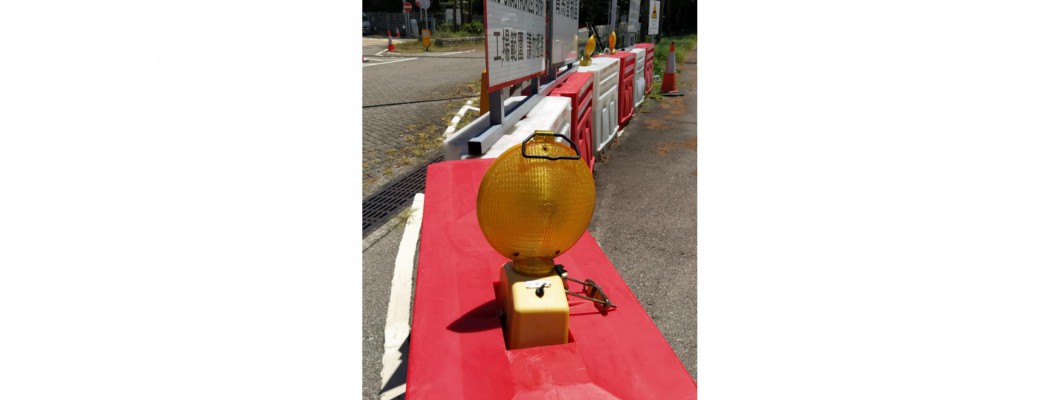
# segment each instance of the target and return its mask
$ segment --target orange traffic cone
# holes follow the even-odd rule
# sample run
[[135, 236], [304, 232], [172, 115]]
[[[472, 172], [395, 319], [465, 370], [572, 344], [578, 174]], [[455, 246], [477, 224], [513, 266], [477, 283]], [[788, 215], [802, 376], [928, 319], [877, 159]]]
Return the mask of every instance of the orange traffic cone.
[[675, 55], [675, 46], [672, 40], [670, 48], [667, 62], [662, 82], [661, 91], [662, 94], [677, 94], [677, 83]]
[[390, 30], [388, 30], [388, 51], [393, 52], [395, 49], [393, 44], [392, 41]]

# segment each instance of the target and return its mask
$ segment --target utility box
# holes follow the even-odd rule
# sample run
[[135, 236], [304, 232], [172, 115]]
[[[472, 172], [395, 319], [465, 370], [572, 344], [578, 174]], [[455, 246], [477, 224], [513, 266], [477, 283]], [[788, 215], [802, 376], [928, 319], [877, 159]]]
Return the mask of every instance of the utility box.
[[654, 80], [654, 43], [639, 43], [634, 45], [635, 48], [641, 48], [646, 50], [645, 59], [645, 63], [644, 74], [646, 83], [645, 90], [645, 94], [650, 93], [653, 88]]
[[636, 60], [636, 56], [633, 52], [617, 51], [612, 54], [604, 57], [615, 58], [621, 60], [620, 69], [619, 87], [618, 124], [623, 127], [626, 126], [631, 119], [633, 114], [633, 106], [634, 76]]
[[593, 148], [592, 111], [593, 95], [593, 74], [588, 72], [573, 72], [567, 80], [551, 91], [550, 96], [561, 96], [571, 99], [571, 140], [577, 145], [582, 158], [592, 172], [594, 167], [595, 159]]
[[634, 73], [634, 90], [633, 95], [635, 107], [640, 105], [643, 101], [645, 96], [645, 90], [646, 85], [644, 72], [646, 55], [646, 51], [641, 48], [634, 48], [630, 50], [636, 55], [636, 67]]
[[608, 145], [618, 132], [618, 88], [620, 60], [615, 58], [599, 57], [593, 57], [591, 66], [578, 66], [578, 72], [588, 72], [593, 74], [592, 124], [593, 136], [594, 156], [598, 157], [600, 152]]

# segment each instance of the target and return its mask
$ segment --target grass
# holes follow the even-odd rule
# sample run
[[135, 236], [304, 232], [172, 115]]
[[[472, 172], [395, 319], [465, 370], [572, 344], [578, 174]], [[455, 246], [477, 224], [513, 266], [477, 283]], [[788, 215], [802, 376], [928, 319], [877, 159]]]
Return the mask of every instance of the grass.
[[672, 41], [675, 45], [675, 59], [677, 64], [681, 64], [685, 62], [688, 52], [696, 47], [696, 34], [676, 37], [661, 37], [659, 42], [656, 45], [654, 59], [654, 66], [655, 72], [661, 76], [665, 70], [669, 52], [669, 43]]
[[653, 87], [648, 96], [649, 99], [658, 100], [662, 99], [663, 97], [661, 94], [661, 80], [655, 80]]
[[461, 31], [451, 31], [437, 30], [431, 32], [431, 37], [442, 38], [464, 38], [469, 37], [482, 36], [482, 34], [474, 34], [469, 32]]
[[[476, 79], [462, 86], [450, 93], [450, 97], [467, 97], [471, 98], [473, 107], [479, 107], [481, 91], [481, 80]], [[442, 123], [447, 127], [453, 118], [466, 103], [466, 101], [458, 101], [450, 102], [445, 105], [447, 111], [446, 115], [442, 118]], [[480, 115], [476, 112], [469, 109], [458, 122], [455, 128], [458, 131], [470, 123]]]
[[[454, 51], [477, 50], [484, 49], [484, 44], [480, 42], [478, 43], [461, 43], [443, 44], [432, 40], [432, 44], [430, 48], [427, 52], [449, 52]], [[421, 41], [418, 38], [415, 42], [395, 43], [395, 52], [404, 54], [425, 53], [425, 51]]]
[[[695, 48], [696, 44], [696, 34], [676, 37], [662, 37], [656, 45], [654, 57], [654, 72], [661, 77], [665, 71], [667, 61], [669, 52], [669, 43], [673, 40], [675, 47], [675, 60], [678, 65], [684, 63], [688, 52]], [[652, 91], [648, 94], [648, 98], [658, 100], [662, 98], [661, 91], [661, 79], [655, 79]]]
[[[362, 163], [362, 190], [365, 190], [380, 179], [388, 177], [394, 173], [397, 169], [411, 165], [423, 159], [430, 151], [440, 148], [442, 140], [442, 131], [436, 123], [410, 124], [402, 138], [400, 147], [385, 149], [380, 157], [380, 151], [374, 150], [365, 151]], [[378, 172], [372, 173], [375, 167], [383, 167]]]
[[410, 164], [414, 160], [410, 155], [418, 159], [426, 155], [431, 151], [439, 148], [443, 139], [442, 134], [443, 130], [438, 125], [429, 123], [423, 123], [410, 126], [410, 134], [403, 137], [405, 145], [401, 152], [405, 155], [398, 162], [406, 162], [406, 158]]
[[[453, 118], [467, 101], [452, 101], [445, 104], [446, 113], [439, 121], [407, 125], [401, 137], [401, 144], [396, 147], [387, 149], [382, 151], [370, 150], [364, 152], [364, 160], [362, 164], [362, 175], [365, 188], [382, 178], [388, 177], [399, 168], [414, 164], [441, 147], [444, 132]], [[474, 80], [451, 91], [448, 97], [466, 97], [473, 98], [473, 107], [478, 105], [481, 84], [480, 80]], [[457, 131], [477, 118], [477, 113], [468, 110], [457, 125]], [[376, 167], [383, 167], [378, 173], [371, 173]], [[388, 160], [386, 165], [383, 165], [384, 160]]]
[[399, 224], [403, 226], [406, 225], [413, 215], [415, 211], [411, 205], [407, 207], [399, 213], [393, 216], [391, 220], [395, 220]]

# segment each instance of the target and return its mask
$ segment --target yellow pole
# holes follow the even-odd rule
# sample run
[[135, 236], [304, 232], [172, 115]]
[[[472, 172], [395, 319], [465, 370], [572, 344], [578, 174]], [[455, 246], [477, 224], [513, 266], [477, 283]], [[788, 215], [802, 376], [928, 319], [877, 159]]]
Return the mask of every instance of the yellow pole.
[[489, 108], [488, 87], [488, 78], [487, 69], [483, 69], [481, 76], [479, 112], [479, 116], [484, 115], [489, 112]]

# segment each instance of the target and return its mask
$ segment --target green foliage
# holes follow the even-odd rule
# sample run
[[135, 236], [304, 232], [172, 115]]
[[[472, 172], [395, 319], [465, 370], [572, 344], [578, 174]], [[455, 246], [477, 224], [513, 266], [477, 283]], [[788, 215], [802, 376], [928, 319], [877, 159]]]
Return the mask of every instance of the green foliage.
[[484, 27], [482, 23], [477, 21], [474, 21], [463, 25], [462, 30], [470, 34], [477, 35], [481, 35], [484, 31]]
[[460, 31], [445, 31], [439, 29], [439, 30], [432, 32], [432, 38], [460, 38], [474, 36], [471, 34], [466, 32]]
[[678, 37], [661, 37], [659, 41], [656, 45], [654, 57], [654, 72], [661, 76], [665, 71], [669, 50], [669, 45], [671, 41], [675, 44], [675, 59], [678, 65], [684, 62], [688, 52], [696, 47], [696, 34]]

